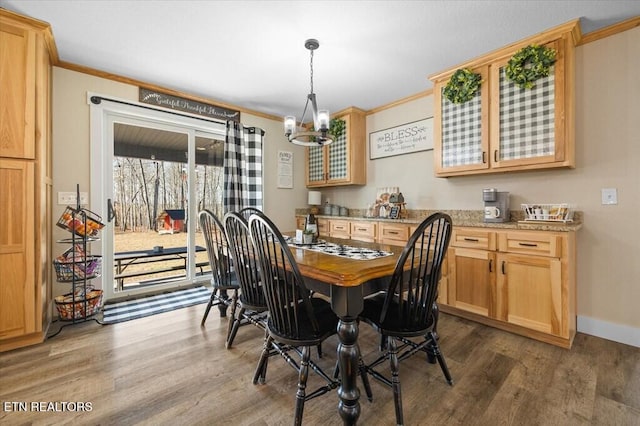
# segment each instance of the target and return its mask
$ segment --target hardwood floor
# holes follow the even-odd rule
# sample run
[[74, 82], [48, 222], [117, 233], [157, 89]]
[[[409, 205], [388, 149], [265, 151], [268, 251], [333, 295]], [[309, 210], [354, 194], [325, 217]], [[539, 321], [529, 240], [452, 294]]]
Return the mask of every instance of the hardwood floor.
[[[270, 359], [266, 385], [252, 385], [252, 377], [261, 348], [263, 333], [253, 326], [242, 327], [231, 350], [224, 349], [227, 320], [211, 314], [204, 330], [199, 326], [204, 304], [138, 320], [106, 326], [90, 322], [65, 328], [59, 335], [37, 346], [0, 354], [0, 423], [4, 425], [33, 424], [128, 425], [132, 424], [247, 425], [290, 425], [292, 421], [297, 375], [279, 356]], [[400, 364], [405, 421], [407, 425], [640, 425], [640, 349], [578, 333], [570, 351], [443, 314], [439, 325], [441, 345], [455, 382], [452, 387], [446, 384], [439, 366], [428, 364], [420, 354]], [[391, 390], [372, 380], [374, 402], [369, 404], [362, 391], [360, 425], [393, 425], [395, 421]], [[306, 402], [304, 416], [305, 424], [342, 425], [336, 410], [338, 398], [335, 392]], [[378, 337], [364, 324], [359, 338], [365, 359], [375, 357]], [[318, 362], [330, 371], [335, 362], [335, 335], [323, 347], [325, 357]], [[62, 402], [90, 403], [91, 411], [62, 411]], [[31, 411], [33, 402], [57, 402], [54, 412]], [[312, 372], [309, 387], [321, 380]], [[21, 402], [26, 402], [29, 411], [19, 411]]]

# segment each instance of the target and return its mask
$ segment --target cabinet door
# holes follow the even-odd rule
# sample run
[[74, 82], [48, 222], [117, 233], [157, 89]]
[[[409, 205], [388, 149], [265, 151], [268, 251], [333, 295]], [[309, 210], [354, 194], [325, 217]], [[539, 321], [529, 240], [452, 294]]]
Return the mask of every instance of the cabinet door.
[[326, 219], [318, 219], [318, 231], [320, 236], [327, 236], [330, 234], [329, 229], [329, 221]]
[[41, 326], [40, 321], [36, 321], [36, 308], [40, 301], [40, 294], [36, 291], [35, 278], [34, 229], [35, 225], [34, 210], [34, 163], [29, 161], [0, 159], [0, 180], [2, 187], [0, 194], [0, 204], [3, 208], [3, 219], [0, 228], [0, 271], [2, 271], [0, 290], [0, 340], [20, 336], [39, 331]]
[[307, 187], [322, 186], [326, 183], [325, 161], [325, 154], [326, 148], [319, 146], [317, 147], [311, 147], [307, 148], [307, 181], [306, 183]]
[[568, 331], [565, 326], [567, 319], [563, 317], [566, 311], [562, 293], [561, 263], [560, 259], [540, 256], [533, 256], [514, 254], [502, 254], [498, 255], [499, 270], [497, 276], [497, 309], [498, 319], [522, 326], [531, 329], [563, 337], [568, 337]]
[[449, 80], [439, 81], [434, 85], [434, 98], [436, 107], [434, 117], [434, 164], [436, 176], [445, 176], [465, 171], [487, 169], [490, 165], [487, 157], [489, 146], [489, 66], [485, 65], [472, 70], [482, 75], [482, 85], [473, 99], [462, 104], [456, 104], [451, 102], [443, 96], [442, 92]]
[[0, 111], [0, 157], [23, 158], [33, 159], [35, 155], [35, 119], [36, 111], [35, 107], [36, 67], [36, 36], [33, 32], [0, 17], [0, 80], [0, 92], [2, 96], [2, 107]]
[[496, 314], [495, 273], [495, 253], [488, 251], [454, 247], [449, 249], [447, 256], [449, 265], [448, 284], [448, 296], [447, 304], [454, 307], [487, 317], [495, 318]]
[[545, 47], [556, 49], [556, 62], [551, 68], [550, 75], [536, 80], [534, 88], [523, 90], [506, 78], [505, 68], [512, 55], [507, 56], [491, 65], [490, 75], [491, 81], [491, 119], [490, 162], [492, 168], [523, 167], [542, 164], [574, 162], [567, 149], [568, 142], [564, 130], [566, 126], [565, 119], [566, 96], [565, 91], [565, 53], [564, 44], [558, 41], [546, 43]]

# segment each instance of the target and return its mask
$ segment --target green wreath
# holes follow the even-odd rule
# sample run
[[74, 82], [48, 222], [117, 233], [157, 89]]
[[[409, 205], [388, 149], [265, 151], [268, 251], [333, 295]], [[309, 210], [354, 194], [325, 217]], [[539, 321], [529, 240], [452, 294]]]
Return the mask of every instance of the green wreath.
[[515, 53], [509, 61], [505, 70], [507, 78], [523, 89], [532, 89], [535, 85], [535, 81], [542, 77], [548, 76], [550, 71], [550, 67], [556, 62], [556, 51], [553, 49], [533, 44], [525, 47]]
[[443, 94], [450, 102], [459, 104], [464, 103], [472, 99], [481, 85], [482, 79], [480, 74], [474, 73], [468, 68], [456, 70], [450, 79], [443, 91]]
[[346, 126], [345, 120], [335, 118], [330, 120], [330, 122], [329, 133], [333, 135], [336, 139], [337, 138], [341, 137], [345, 129], [345, 124]]

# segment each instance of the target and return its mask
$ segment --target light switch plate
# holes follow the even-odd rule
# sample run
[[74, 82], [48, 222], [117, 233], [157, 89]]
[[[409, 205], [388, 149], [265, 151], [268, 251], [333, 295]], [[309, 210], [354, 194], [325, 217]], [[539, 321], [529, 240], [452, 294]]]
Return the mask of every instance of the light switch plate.
[[602, 200], [602, 205], [614, 205], [618, 204], [617, 195], [617, 189], [615, 188], [602, 188], [601, 192]]
[[[77, 196], [76, 192], [58, 192], [58, 205], [65, 205], [76, 206], [77, 202], [76, 198]], [[88, 205], [88, 192], [80, 192], [80, 205]]]

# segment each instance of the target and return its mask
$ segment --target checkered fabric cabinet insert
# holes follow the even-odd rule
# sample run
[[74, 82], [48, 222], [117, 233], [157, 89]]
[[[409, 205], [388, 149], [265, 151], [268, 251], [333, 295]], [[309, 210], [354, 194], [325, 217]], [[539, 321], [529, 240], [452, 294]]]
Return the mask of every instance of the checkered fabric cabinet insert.
[[309, 147], [309, 181], [313, 182], [324, 181], [324, 161], [323, 152], [324, 148], [320, 146], [316, 147]]
[[347, 179], [347, 140], [346, 138], [347, 130], [345, 125], [345, 130], [342, 135], [335, 140], [329, 147], [329, 180], [343, 179]]
[[505, 68], [500, 68], [500, 142], [499, 157], [500, 161], [553, 155], [555, 150], [555, 84], [554, 67], [551, 67], [549, 76], [538, 79], [532, 89], [522, 89], [506, 78]]
[[444, 95], [441, 96], [442, 126], [442, 167], [451, 167], [483, 163], [482, 162], [481, 94], [479, 90], [471, 100], [462, 104], [451, 103]]

